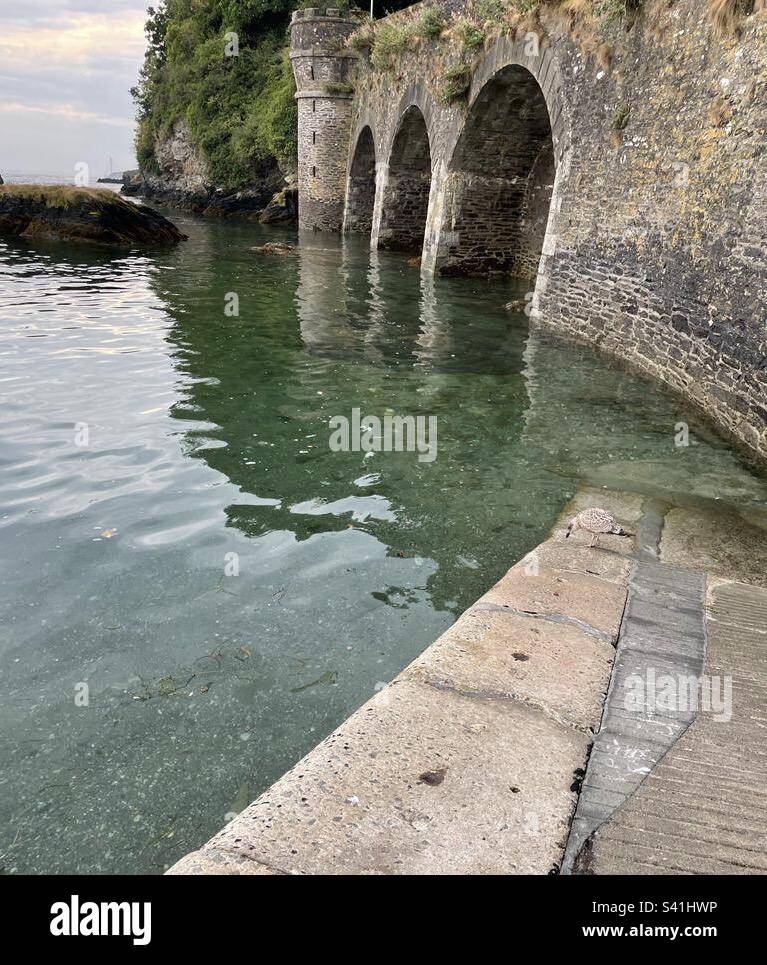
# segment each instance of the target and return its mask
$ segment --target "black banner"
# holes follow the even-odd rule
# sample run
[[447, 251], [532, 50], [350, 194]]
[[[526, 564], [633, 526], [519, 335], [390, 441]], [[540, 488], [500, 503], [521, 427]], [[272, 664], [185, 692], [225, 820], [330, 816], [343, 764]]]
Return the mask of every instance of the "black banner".
[[[22, 877], [6, 878], [2, 903], [5, 937], [29, 951], [41, 948], [91, 955], [119, 948], [141, 956], [153, 951], [202, 953], [203, 949], [242, 948], [256, 955], [266, 938], [281, 937], [289, 920], [305, 940], [312, 933], [321, 948], [353, 951], [366, 927], [376, 948], [386, 941], [385, 934], [399, 935], [408, 947], [417, 914], [406, 883], [397, 881], [384, 906], [376, 893], [363, 897], [364, 911], [348, 901], [341, 879], [333, 889], [332, 899], [319, 900], [311, 885], [280, 886], [277, 875], [255, 881], [237, 875], [215, 885], [211, 878], [120, 878]], [[462, 881], [453, 897], [447, 894], [448, 882], [424, 886], [439, 889], [429, 904], [428, 922], [421, 926], [427, 946], [432, 948], [456, 930], [477, 932], [481, 945], [490, 939], [543, 942], [542, 951], [572, 949], [573, 944], [622, 941], [657, 947], [678, 946], [687, 951], [703, 943], [724, 939], [728, 945], [753, 938], [759, 925], [760, 878], [654, 877], [581, 877], [511, 878], [493, 881], [493, 911], [487, 904], [489, 896], [474, 878]], [[406, 898], [404, 923], [396, 922], [396, 900]], [[463, 924], [454, 911], [455, 903], [466, 905]], [[478, 900], [476, 906], [467, 903], [473, 892]], [[487, 934], [477, 928], [479, 914]]]

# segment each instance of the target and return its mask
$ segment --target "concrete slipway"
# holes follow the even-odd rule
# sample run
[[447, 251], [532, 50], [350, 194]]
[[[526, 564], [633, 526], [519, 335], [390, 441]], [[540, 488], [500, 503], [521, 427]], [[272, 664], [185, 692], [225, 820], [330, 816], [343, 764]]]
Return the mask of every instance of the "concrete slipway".
[[[744, 524], [712, 531], [712, 522], [695, 510], [675, 509], [632, 494], [583, 489], [568, 507], [551, 537], [515, 566], [423, 654], [198, 851], [181, 859], [168, 874], [480, 874], [767, 873], [767, 709], [767, 592], [765, 578], [767, 535]], [[662, 677], [697, 681], [732, 680], [731, 719], [714, 711], [626, 704], [630, 682]], [[597, 505], [612, 511], [636, 538], [602, 537], [598, 548], [589, 548], [586, 533], [563, 541], [563, 522], [578, 509]]]

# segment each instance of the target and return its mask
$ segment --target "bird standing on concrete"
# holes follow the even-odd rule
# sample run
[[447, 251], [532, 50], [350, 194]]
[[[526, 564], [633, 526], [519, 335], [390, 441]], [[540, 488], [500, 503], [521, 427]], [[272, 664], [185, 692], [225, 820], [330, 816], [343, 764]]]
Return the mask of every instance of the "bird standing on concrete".
[[609, 534], [623, 536], [633, 536], [634, 534], [624, 530], [613, 516], [605, 510], [597, 508], [590, 508], [580, 512], [570, 521], [565, 534], [565, 539], [569, 538], [573, 531], [582, 528], [593, 535], [589, 545], [593, 547], [597, 546], [599, 536]]

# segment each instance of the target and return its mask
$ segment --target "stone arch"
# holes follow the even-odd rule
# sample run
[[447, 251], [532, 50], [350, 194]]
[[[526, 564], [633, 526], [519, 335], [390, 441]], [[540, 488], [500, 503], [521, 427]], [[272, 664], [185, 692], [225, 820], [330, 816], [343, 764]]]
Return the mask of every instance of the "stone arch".
[[438, 215], [438, 247], [432, 263], [441, 273], [468, 275], [501, 272], [534, 279], [538, 273], [552, 221], [550, 215], [558, 171], [567, 167], [562, 163], [569, 144], [562, 105], [561, 83], [556, 65], [548, 48], [529, 57], [523, 43], [501, 37], [490, 49], [474, 74], [469, 105], [464, 121], [447, 156], [445, 179]]
[[436, 152], [435, 147], [438, 137], [438, 132], [441, 118], [441, 113], [427, 84], [421, 80], [409, 82], [401, 94], [394, 115], [394, 126], [389, 126], [388, 131], [382, 133], [379, 156], [387, 159], [391, 157], [394, 142], [401, 128], [404, 117], [410, 108], [416, 107], [422, 115], [427, 129], [430, 149], [433, 158]]
[[370, 124], [364, 124], [357, 137], [349, 169], [345, 210], [344, 231], [370, 235], [372, 228], [373, 216], [376, 188], [376, 151], [373, 133]]
[[393, 136], [388, 157], [387, 170], [381, 202], [380, 224], [377, 236], [378, 247], [399, 250], [421, 252], [425, 235], [432, 173], [431, 143], [425, 117], [419, 105], [411, 102], [401, 115]]

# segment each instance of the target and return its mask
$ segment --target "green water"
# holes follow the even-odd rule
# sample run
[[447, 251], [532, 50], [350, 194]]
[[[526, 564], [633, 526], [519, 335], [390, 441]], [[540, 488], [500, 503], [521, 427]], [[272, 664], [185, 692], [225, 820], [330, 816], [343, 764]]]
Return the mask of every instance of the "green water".
[[[500, 283], [442, 280], [427, 285], [400, 255], [370, 256], [364, 245], [318, 236], [305, 238], [293, 257], [258, 256], [250, 247], [281, 236], [248, 224], [205, 222], [173, 213], [191, 239], [173, 253], [149, 256], [70, 247], [0, 244], [0, 557], [0, 863], [5, 873], [156, 873], [202, 842], [404, 666], [547, 532], [567, 499], [582, 482], [646, 492], [668, 499], [763, 509], [767, 486], [676, 400], [582, 348], [528, 332], [525, 318], [502, 307], [519, 289]], [[328, 420], [356, 408], [367, 414], [436, 415], [439, 457], [427, 464], [411, 453], [330, 452]], [[676, 449], [673, 428], [680, 419], [690, 423], [693, 446]], [[239, 317], [223, 313], [230, 292], [239, 295]], [[89, 687], [87, 706], [75, 697]]]

